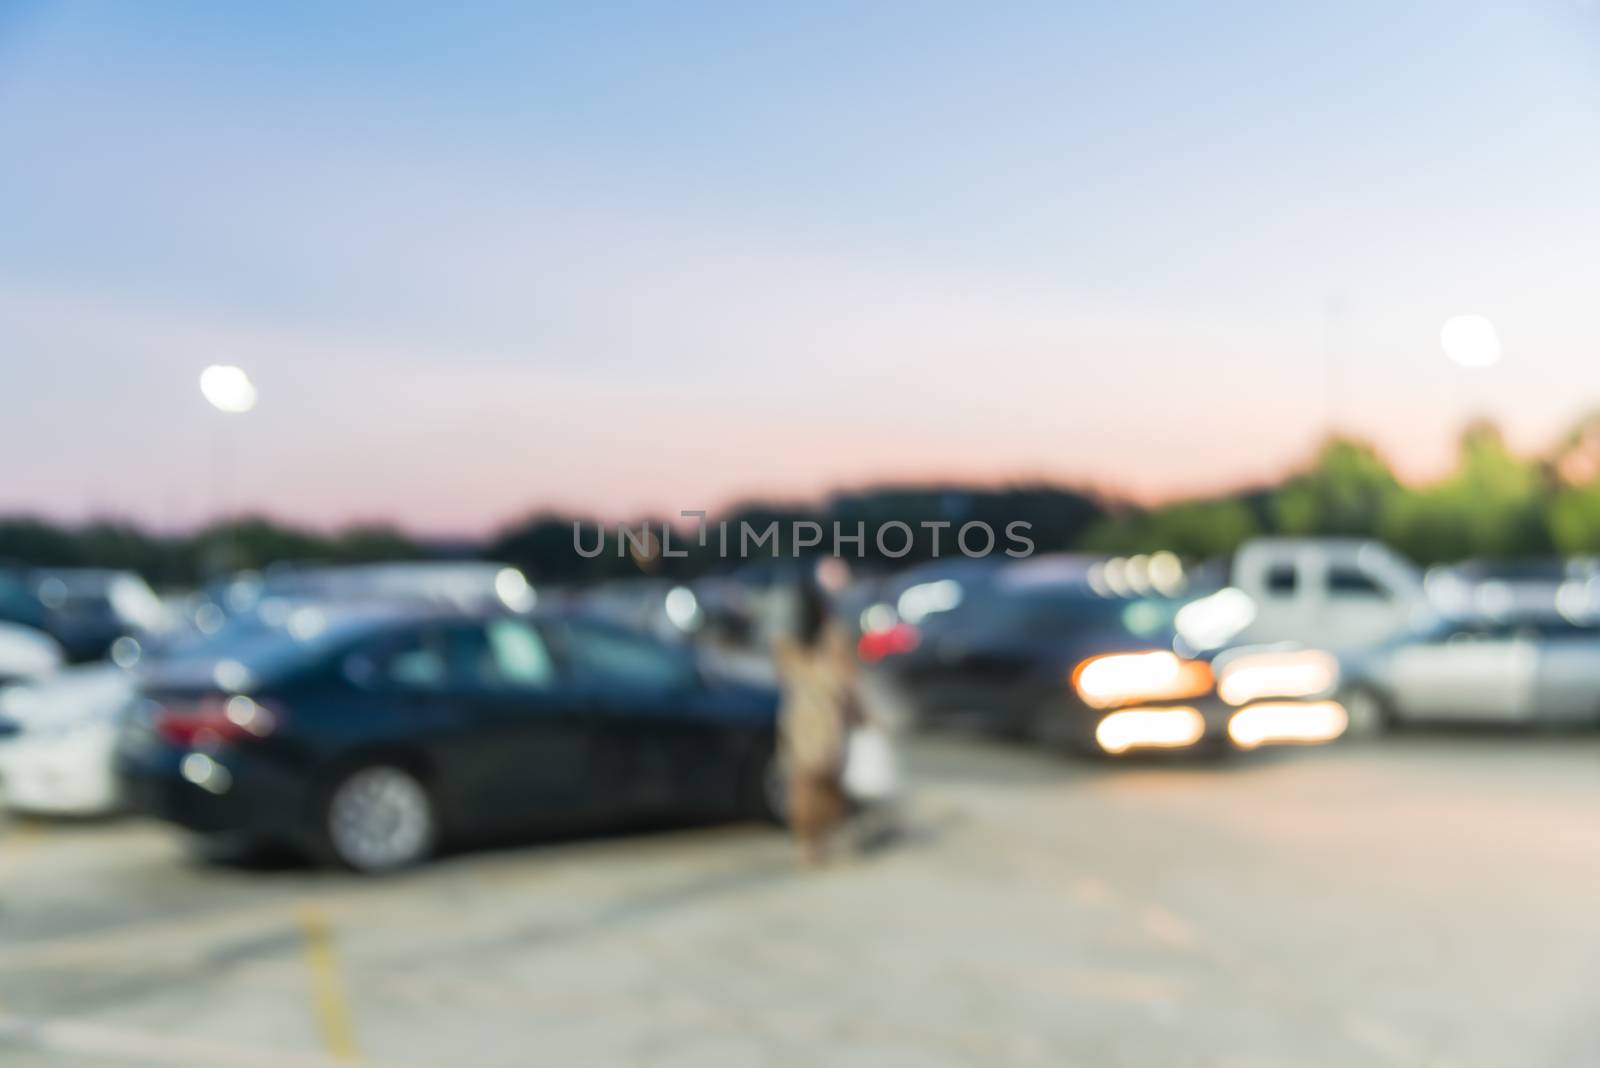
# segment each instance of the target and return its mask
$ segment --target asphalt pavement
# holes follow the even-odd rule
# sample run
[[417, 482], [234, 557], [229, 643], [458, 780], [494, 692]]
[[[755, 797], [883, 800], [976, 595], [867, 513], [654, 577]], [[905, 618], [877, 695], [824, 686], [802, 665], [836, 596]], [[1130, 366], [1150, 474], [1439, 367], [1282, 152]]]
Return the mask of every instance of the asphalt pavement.
[[417, 872], [375, 882], [268, 858], [201, 857], [166, 827], [138, 821], [8, 824], [0, 841], [0, 1066], [33, 1066], [579, 1065], [1212, 1066], [1586, 1066], [1600, 1064], [1600, 736], [1401, 736], [1319, 750], [1256, 754], [1214, 766], [1167, 763], [1089, 766], [1020, 748], [958, 737], [919, 739], [908, 753], [914, 786], [900, 840], [817, 873], [801, 871], [784, 837], [754, 824], [659, 830], [456, 854]]

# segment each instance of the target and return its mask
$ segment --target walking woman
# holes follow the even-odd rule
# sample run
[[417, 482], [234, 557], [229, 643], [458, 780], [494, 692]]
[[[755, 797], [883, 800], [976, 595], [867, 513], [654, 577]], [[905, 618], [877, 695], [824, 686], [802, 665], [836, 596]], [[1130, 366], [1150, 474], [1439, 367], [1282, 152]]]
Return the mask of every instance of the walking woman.
[[782, 689], [779, 729], [789, 788], [789, 820], [807, 862], [816, 866], [826, 860], [831, 834], [843, 824], [848, 810], [842, 780], [847, 735], [857, 706], [855, 661], [847, 633], [829, 620], [825, 595], [816, 581], [809, 577], [798, 585], [793, 631], [774, 640], [774, 656]]

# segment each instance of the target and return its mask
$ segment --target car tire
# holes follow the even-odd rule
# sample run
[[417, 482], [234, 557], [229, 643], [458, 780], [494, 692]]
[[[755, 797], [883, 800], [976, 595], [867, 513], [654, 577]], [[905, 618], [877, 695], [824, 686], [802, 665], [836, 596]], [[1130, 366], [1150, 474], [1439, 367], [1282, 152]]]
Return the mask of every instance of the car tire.
[[433, 853], [438, 828], [433, 800], [425, 784], [411, 771], [395, 764], [373, 763], [354, 768], [341, 776], [326, 793], [321, 814], [321, 836], [328, 855], [341, 866], [365, 874], [379, 874], [409, 867], [424, 861]]
[[1372, 687], [1362, 686], [1340, 693], [1339, 700], [1348, 715], [1348, 733], [1354, 737], [1371, 737], [1389, 732], [1396, 725], [1393, 710], [1386, 699]]

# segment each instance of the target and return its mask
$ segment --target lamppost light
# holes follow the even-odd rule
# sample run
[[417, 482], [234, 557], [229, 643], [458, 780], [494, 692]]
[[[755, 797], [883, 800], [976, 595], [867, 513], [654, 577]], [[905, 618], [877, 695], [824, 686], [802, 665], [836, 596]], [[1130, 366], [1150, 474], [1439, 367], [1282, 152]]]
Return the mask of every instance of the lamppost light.
[[205, 368], [199, 379], [200, 390], [208, 402], [218, 410], [227, 413], [240, 414], [248, 412], [254, 408], [257, 398], [256, 387], [245, 372], [239, 367], [230, 365], [212, 365]]
[[1440, 344], [1449, 359], [1462, 367], [1487, 367], [1499, 362], [1501, 355], [1501, 343], [1496, 329], [1491, 321], [1482, 315], [1468, 314], [1450, 317], [1443, 325], [1440, 334]]

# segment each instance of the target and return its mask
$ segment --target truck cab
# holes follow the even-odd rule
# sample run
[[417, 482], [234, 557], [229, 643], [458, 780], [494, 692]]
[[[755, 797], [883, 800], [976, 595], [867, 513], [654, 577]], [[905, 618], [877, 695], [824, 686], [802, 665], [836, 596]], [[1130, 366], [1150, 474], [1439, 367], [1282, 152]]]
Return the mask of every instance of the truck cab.
[[1231, 567], [1231, 585], [1249, 595], [1255, 606], [1253, 618], [1234, 640], [1241, 643], [1299, 642], [1339, 653], [1369, 648], [1423, 624], [1432, 616], [1419, 568], [1380, 542], [1353, 538], [1266, 538], [1249, 541], [1237, 550]]

